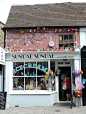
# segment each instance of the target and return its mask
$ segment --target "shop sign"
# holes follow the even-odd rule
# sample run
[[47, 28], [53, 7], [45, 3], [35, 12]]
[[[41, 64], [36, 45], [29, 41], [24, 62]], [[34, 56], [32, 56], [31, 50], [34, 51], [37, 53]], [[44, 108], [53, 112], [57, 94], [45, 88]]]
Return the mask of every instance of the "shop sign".
[[[17, 67], [14, 69], [14, 73], [18, 73], [16, 72], [23, 70], [25, 67], [25, 69], [28, 68], [36, 68], [36, 64], [33, 64], [29, 63], [27, 64], [24, 65], [26, 66], [22, 65], [21, 65]], [[43, 65], [41, 69], [40, 66], [42, 65], [38, 65], [37, 68], [38, 69], [44, 72], [47, 72], [45, 71], [49, 68], [44, 68], [44, 67]]]
[[6, 100], [6, 96], [7, 92], [0, 92], [0, 110], [5, 110]]
[[[61, 55], [58, 56], [57, 54], [30, 54], [26, 55], [22, 54], [24, 55], [12, 55], [12, 59], [54, 59], [52, 58], [59, 59], [73, 59], [77, 56], [76, 55], [74, 56], [72, 55], [68, 56], [70, 55], [66, 56], [61, 56], [63, 55], [59, 56]], [[78, 56], [77, 57], [78, 59]]]
[[0, 47], [0, 64], [5, 65], [5, 50], [4, 49]]

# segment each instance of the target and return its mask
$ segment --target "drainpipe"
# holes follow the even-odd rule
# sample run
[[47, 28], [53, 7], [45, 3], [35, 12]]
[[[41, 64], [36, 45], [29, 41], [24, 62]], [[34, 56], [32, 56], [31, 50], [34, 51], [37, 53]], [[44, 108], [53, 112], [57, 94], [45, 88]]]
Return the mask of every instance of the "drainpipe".
[[[3, 65], [3, 91], [4, 93], [4, 89], [5, 85], [4, 86], [5, 82], [4, 84], [5, 74], [5, 65]], [[6, 30], [2, 30], [4, 31], [4, 49], [5, 47], [5, 40], [6, 34]], [[5, 58], [6, 58], [6, 57], [5, 56]]]
[[[81, 70], [81, 50], [80, 48], [79, 55], [79, 70]], [[82, 83], [82, 77], [80, 73], [80, 79]], [[82, 104], [82, 96], [81, 98], [81, 106]], [[81, 91], [82, 93], [82, 90]]]
[[5, 65], [2, 66], [3, 74], [3, 93], [4, 91], [4, 81], [5, 77], [4, 79], [5, 76], [5, 72], [4, 74], [5, 69]]

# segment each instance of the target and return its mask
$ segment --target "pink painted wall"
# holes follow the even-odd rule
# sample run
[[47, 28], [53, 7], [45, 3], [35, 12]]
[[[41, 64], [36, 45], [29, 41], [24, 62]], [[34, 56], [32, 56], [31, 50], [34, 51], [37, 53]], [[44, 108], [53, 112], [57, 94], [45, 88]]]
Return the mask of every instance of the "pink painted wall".
[[[18, 30], [7, 30], [7, 32], [6, 36], [8, 36], [5, 41], [6, 47], [8, 47], [12, 49], [14, 48], [15, 50], [18, 49], [23, 49], [23, 50], [31, 48], [33, 51], [34, 47], [36, 49], [40, 48], [40, 50], [44, 50], [43, 49], [46, 51], [48, 47], [50, 50], [51, 51], [52, 50], [49, 46], [49, 42], [52, 41], [54, 42], [54, 47], [53, 45], [54, 51], [58, 50], [56, 49], [59, 48], [59, 35], [64, 34], [73, 34], [74, 36], [74, 43], [75, 41], [75, 33], [76, 31], [71, 29], [69, 32], [67, 28], [64, 32], [62, 28], [62, 31], [59, 31], [59, 29], [56, 29], [42, 30], [31, 29], [25, 30], [24, 31], [20, 29]], [[80, 39], [79, 28], [77, 31], [77, 36], [78, 44], [80, 47]]]

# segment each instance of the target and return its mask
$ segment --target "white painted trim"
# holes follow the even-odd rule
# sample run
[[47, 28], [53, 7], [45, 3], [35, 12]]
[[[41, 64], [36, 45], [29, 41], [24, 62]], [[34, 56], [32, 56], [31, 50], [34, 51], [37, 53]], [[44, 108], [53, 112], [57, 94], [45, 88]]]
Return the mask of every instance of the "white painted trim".
[[51, 92], [48, 90], [44, 91], [44, 90], [37, 91], [33, 90], [29, 90], [23, 91], [21, 90], [17, 91], [19, 90], [15, 91], [17, 90], [14, 91], [9, 93], [10, 95], [15, 94], [20, 94], [18, 95], [23, 94], [25, 95], [26, 94], [30, 95], [28, 94], [50, 94], [57, 93], [57, 91], [51, 91]]
[[[29, 51], [27, 52], [19, 52], [17, 53], [21, 55], [24, 54], [44, 54], [42, 53], [47, 54], [56, 54], [54, 53], [59, 54], [79, 54], [79, 52], [77, 51], [44, 51], [36, 52], [38, 51], [32, 52], [34, 51]], [[10, 53], [5, 53], [8, 57], [8, 55], [12, 55], [16, 54], [16, 52], [12, 52]]]

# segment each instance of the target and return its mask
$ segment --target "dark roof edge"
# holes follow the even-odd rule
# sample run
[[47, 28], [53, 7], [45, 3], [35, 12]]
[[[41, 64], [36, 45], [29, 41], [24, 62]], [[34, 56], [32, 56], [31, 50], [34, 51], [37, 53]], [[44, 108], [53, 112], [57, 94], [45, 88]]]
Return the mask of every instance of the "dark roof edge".
[[0, 21], [1, 24], [6, 25], [4, 23]]
[[75, 28], [86, 27], [86, 26], [39, 26], [35, 27], [4, 27], [2, 28], [3, 30], [8, 29], [36, 29], [37, 27], [44, 28], [42, 27], [49, 28], [56, 28], [54, 29], [59, 28]]

